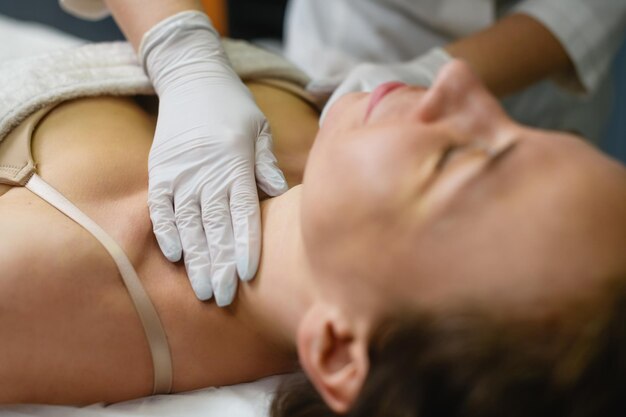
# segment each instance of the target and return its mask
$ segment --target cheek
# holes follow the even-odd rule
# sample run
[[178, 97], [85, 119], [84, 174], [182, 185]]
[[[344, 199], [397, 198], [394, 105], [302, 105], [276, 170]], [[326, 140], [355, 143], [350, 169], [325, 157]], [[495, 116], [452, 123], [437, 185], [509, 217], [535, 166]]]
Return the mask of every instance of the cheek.
[[354, 147], [351, 164], [346, 163], [345, 167], [352, 170], [351, 175], [355, 177], [366, 187], [366, 191], [372, 200], [382, 208], [386, 208], [407, 192], [407, 188], [414, 188], [415, 171], [419, 166], [413, 144], [398, 139], [390, 136], [362, 148]]
[[368, 103], [369, 93], [351, 93], [343, 96], [334, 103], [330, 108], [326, 110], [327, 112], [322, 129], [339, 130], [350, 128], [361, 125], [365, 116], [366, 108]]
[[329, 240], [333, 239], [333, 234], [340, 230], [342, 216], [346, 211], [342, 206], [344, 202], [344, 195], [347, 188], [343, 182], [345, 177], [334, 162], [334, 153], [331, 146], [314, 146], [310, 154], [304, 178], [302, 200], [302, 231], [307, 249], [311, 254], [318, 256]]

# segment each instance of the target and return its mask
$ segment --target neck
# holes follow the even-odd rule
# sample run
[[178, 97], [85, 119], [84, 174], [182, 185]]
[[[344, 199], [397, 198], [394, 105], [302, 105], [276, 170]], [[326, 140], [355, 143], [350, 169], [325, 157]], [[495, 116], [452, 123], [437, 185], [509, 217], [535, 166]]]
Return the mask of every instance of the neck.
[[233, 311], [243, 324], [257, 331], [267, 340], [285, 353], [294, 354], [298, 324], [312, 303], [314, 294], [313, 277], [307, 262], [303, 245], [300, 226], [300, 205], [301, 187], [296, 187], [280, 197], [271, 199], [262, 203], [261, 207], [263, 234], [263, 240], [261, 260], [257, 274], [251, 282], [240, 284], [236, 303], [233, 307]]

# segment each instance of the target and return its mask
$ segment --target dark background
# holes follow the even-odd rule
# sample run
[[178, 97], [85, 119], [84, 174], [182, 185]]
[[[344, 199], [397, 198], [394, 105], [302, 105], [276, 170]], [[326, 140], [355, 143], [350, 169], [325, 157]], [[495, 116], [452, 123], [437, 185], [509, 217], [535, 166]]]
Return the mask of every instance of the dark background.
[[256, 38], [271, 38], [282, 39], [283, 33], [283, 22], [287, 0], [228, 0], [228, 14], [229, 36], [235, 38], [250, 40]]
[[58, 0], [0, 0], [0, 14], [17, 19], [43, 23], [84, 39], [95, 41], [108, 41], [125, 39], [115, 23], [111, 17], [104, 20], [95, 22], [82, 20], [74, 17], [63, 11], [58, 4]]
[[[41, 22], [84, 39], [95, 41], [108, 41], [125, 39], [112, 18], [95, 22], [78, 19], [64, 12], [59, 6], [57, 0], [0, 0], [0, 13], [16, 19]], [[282, 39], [283, 31], [283, 21], [287, 0], [228, 0], [228, 14], [229, 36], [240, 39], [271, 38]]]

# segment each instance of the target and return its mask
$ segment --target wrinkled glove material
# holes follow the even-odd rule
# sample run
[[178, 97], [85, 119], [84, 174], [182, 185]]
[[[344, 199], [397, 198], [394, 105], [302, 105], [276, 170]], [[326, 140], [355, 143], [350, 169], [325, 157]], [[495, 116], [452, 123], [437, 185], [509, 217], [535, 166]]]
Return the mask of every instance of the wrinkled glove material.
[[243, 281], [253, 278], [258, 268], [261, 246], [261, 226], [257, 186], [272, 197], [287, 191], [287, 184], [272, 151], [272, 138], [268, 122], [254, 101], [250, 92], [232, 69], [221, 44], [219, 36], [206, 15], [200, 12], [186, 11], [163, 20], [144, 35], [139, 51], [140, 59], [155, 88], [160, 100], [156, 131], [149, 157], [149, 188], [148, 205], [155, 235], [161, 250], [169, 261], [176, 262], [183, 258], [193, 290], [199, 299], [206, 300], [214, 296], [218, 305], [224, 306], [232, 303], [237, 287], [237, 274]]
[[[395, 64], [384, 64], [364, 63], [356, 66], [334, 91], [325, 106], [320, 121], [320, 125], [323, 123], [329, 110], [337, 100], [348, 93], [361, 92], [371, 92], [378, 86], [387, 82], [395, 81], [417, 86], [429, 87], [433, 82], [440, 69], [453, 58], [442, 48], [434, 48], [425, 54], [411, 61]], [[312, 91], [313, 94], [322, 95], [323, 91]]]

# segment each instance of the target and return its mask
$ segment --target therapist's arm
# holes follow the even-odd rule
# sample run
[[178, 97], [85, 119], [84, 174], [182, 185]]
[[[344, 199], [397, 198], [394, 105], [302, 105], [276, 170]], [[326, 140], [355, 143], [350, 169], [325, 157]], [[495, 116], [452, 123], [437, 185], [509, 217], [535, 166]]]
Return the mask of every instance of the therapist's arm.
[[200, 0], [105, 0], [105, 2], [127, 39], [133, 46], [135, 50], [138, 50], [142, 37], [145, 33], [156, 24], [164, 19], [177, 13], [188, 10], [203, 10]]
[[339, 98], [350, 92], [367, 92], [386, 82], [398, 81], [413, 85], [427, 86], [431, 85], [440, 69], [454, 58], [466, 61], [489, 89], [496, 95], [500, 97], [515, 93], [535, 83], [554, 76], [574, 73], [574, 65], [565, 49], [557, 37], [539, 21], [528, 15], [519, 13], [505, 17], [487, 29], [458, 40], [442, 48], [434, 48], [426, 53], [408, 62], [385, 64], [362, 64], [354, 68], [342, 83], [333, 92], [324, 109], [321, 120], [322, 124], [328, 111]]
[[546, 78], [559, 74], [574, 71], [573, 64], [561, 43], [544, 25], [532, 17], [524, 14], [513, 14], [502, 19], [487, 29], [457, 41], [445, 47], [446, 51], [453, 57], [464, 60], [470, 64], [483, 81], [494, 94], [501, 96], [514, 93]]

